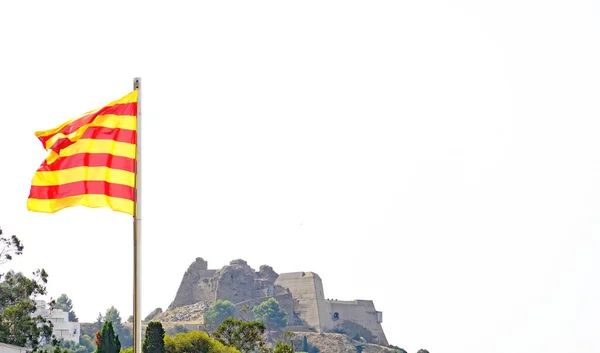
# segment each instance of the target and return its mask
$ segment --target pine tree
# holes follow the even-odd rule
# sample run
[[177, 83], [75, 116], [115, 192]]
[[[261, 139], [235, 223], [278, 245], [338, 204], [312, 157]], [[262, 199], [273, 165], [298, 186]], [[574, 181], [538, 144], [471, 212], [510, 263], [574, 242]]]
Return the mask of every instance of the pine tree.
[[95, 353], [120, 353], [121, 345], [118, 335], [115, 334], [112, 322], [110, 321], [105, 321], [103, 325], [102, 329], [96, 336], [96, 340], [97, 348]]
[[253, 308], [252, 310], [257, 321], [264, 323], [270, 335], [270, 330], [277, 330], [286, 327], [288, 323], [287, 320], [287, 314], [285, 310], [281, 308], [278, 301], [274, 298], [269, 298], [269, 299], [261, 303]]
[[142, 353], [164, 353], [165, 351], [164, 337], [165, 333], [161, 323], [156, 321], [152, 321], [148, 323], [145, 334], [145, 338], [142, 344]]

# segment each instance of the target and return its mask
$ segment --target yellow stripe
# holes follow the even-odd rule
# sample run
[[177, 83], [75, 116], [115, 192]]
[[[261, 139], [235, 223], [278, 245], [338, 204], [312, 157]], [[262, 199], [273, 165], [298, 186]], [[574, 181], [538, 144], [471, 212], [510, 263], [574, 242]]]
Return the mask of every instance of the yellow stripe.
[[51, 135], [57, 133], [67, 125], [85, 116], [95, 113], [104, 107], [108, 107], [113, 106], [119, 104], [123, 104], [137, 102], [138, 90], [136, 89], [128, 94], [108, 104], [101, 108], [95, 109], [75, 117], [55, 128], [47, 130], [35, 132], [36, 137]]
[[135, 159], [136, 155], [136, 145], [122, 142], [118, 142], [111, 140], [81, 139], [72, 145], [60, 150], [60, 155], [53, 151], [49, 155], [46, 159], [48, 165], [49, 164], [53, 163], [57, 158], [69, 156], [80, 153], [109, 153], [116, 156], [121, 156]]
[[104, 181], [115, 184], [120, 184], [134, 187], [135, 174], [131, 172], [117, 169], [113, 169], [106, 167], [76, 167], [68, 169], [55, 171], [50, 171], [36, 172], [33, 178], [32, 183], [33, 186], [47, 186], [58, 185], [82, 181]]
[[89, 124], [83, 126], [77, 130], [67, 135], [60, 133], [55, 134], [52, 138], [47, 141], [45, 147], [48, 151], [54, 144], [54, 143], [60, 139], [67, 138], [72, 141], [78, 140], [85, 132], [88, 127], [96, 127], [117, 128], [131, 130], [136, 130], [136, 116], [127, 116], [109, 114], [105, 115], [100, 115], [94, 119], [94, 121]]
[[57, 127], [52, 129], [39, 131], [35, 132], [35, 137], [45, 136], [57, 133], [63, 129], [65, 127], [73, 122], [86, 116], [94, 113], [100, 110], [102, 108], [100, 108], [82, 114], [65, 122], [59, 126]]
[[138, 94], [138, 90], [136, 89], [128, 94], [106, 105], [106, 107], [108, 107], [113, 106], [117, 104], [123, 104], [137, 102]]
[[133, 215], [134, 205], [133, 201], [125, 199], [101, 195], [90, 194], [86, 195], [75, 196], [59, 199], [42, 200], [40, 199], [28, 199], [27, 204], [28, 210], [38, 212], [53, 213], [65, 208], [75, 206], [84, 206], [93, 208], [104, 207], [110, 207], [112, 210]]

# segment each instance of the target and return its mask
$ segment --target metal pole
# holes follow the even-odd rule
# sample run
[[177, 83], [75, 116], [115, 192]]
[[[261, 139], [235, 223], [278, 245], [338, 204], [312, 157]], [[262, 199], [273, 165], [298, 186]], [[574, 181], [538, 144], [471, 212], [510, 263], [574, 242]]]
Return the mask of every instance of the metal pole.
[[134, 306], [133, 315], [134, 319], [133, 326], [133, 337], [134, 353], [142, 353], [141, 324], [141, 244], [142, 222], [142, 135], [141, 84], [141, 77], [136, 77], [133, 82], [134, 88], [138, 90], [137, 105], [136, 130], [136, 156], [135, 199], [133, 223], [134, 247], [134, 284], [133, 288], [134, 300]]

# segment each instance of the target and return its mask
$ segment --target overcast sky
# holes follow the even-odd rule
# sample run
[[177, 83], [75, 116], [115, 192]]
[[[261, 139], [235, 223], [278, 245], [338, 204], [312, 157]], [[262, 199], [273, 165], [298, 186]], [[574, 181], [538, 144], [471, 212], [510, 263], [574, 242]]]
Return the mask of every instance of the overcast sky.
[[17, 234], [26, 246], [24, 256], [3, 267], [27, 271], [42, 267], [49, 271], [49, 295], [69, 294], [82, 321], [90, 321], [114, 304], [125, 320], [132, 312], [132, 217], [104, 209], [71, 208], [52, 215], [27, 212], [26, 203], [32, 176], [47, 155], [33, 131], [47, 129], [129, 93], [135, 75], [143, 78], [143, 146], [144, 156], [143, 313], [171, 304], [184, 271], [196, 257], [203, 257], [215, 269], [241, 257], [255, 268], [268, 263], [278, 272], [313, 271], [322, 276], [326, 298], [374, 300], [390, 342], [412, 353], [423, 347], [434, 353], [600, 352], [600, 127], [600, 2], [596, 1], [275, 1], [153, 5], [69, 2], [1, 2], [0, 7], [0, 225], [7, 234]]

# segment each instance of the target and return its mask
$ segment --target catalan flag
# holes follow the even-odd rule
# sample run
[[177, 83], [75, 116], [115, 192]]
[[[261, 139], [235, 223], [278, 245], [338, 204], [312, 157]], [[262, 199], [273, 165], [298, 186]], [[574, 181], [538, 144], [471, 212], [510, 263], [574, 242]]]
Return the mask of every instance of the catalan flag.
[[113, 210], [133, 215], [134, 209], [136, 154], [136, 125], [138, 90], [137, 89], [127, 95], [99, 109], [89, 112], [70, 120], [55, 128], [35, 133], [49, 154], [34, 175], [27, 204], [29, 211], [53, 213], [67, 207], [77, 206], [98, 207], [109, 207]]

